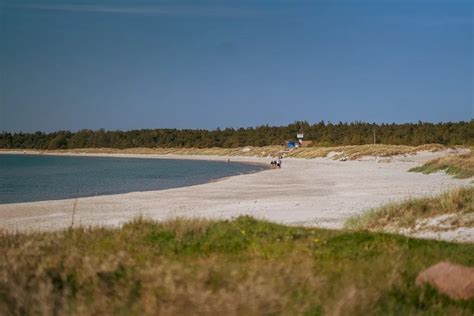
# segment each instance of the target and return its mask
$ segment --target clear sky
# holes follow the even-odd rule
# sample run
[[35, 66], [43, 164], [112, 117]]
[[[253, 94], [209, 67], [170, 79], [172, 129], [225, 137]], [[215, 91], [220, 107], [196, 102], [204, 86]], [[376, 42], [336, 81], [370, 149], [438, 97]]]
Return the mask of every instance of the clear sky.
[[322, 0], [306, 1], [290, 0], [220, 1], [60, 0], [0, 0], [0, 131], [41, 131], [90, 129], [189, 128], [204, 128], [253, 126], [262, 124], [283, 125], [297, 120], [318, 121], [366, 121], [370, 122], [465, 121], [473, 118], [473, 2], [469, 0]]

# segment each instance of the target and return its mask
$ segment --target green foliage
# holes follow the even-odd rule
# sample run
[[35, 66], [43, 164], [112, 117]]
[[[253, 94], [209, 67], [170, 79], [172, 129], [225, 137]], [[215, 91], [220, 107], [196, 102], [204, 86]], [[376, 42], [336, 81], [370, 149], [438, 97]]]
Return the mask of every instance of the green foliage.
[[403, 236], [365, 232], [337, 231], [285, 226], [244, 217], [229, 221], [214, 221], [178, 219], [162, 223], [138, 219], [118, 229], [74, 229], [61, 232], [22, 234], [0, 233], [0, 314], [115, 314], [134, 315], [177, 314], [322, 315], [355, 315], [469, 314], [474, 308], [474, 301], [453, 301], [430, 287], [416, 287], [415, 282], [417, 273], [442, 259], [470, 266], [474, 265], [474, 245], [411, 239]]
[[234, 148], [246, 146], [258, 146], [279, 145], [290, 139], [294, 139], [298, 131], [303, 128], [306, 140], [312, 140], [319, 146], [363, 145], [373, 143], [373, 133], [375, 129], [377, 143], [393, 145], [410, 145], [414, 146], [430, 143], [435, 143], [447, 145], [474, 145], [474, 119], [469, 122], [443, 123], [436, 124], [423, 122], [403, 124], [373, 124], [360, 122], [346, 123], [340, 122], [336, 124], [322, 122], [311, 125], [306, 122], [296, 122], [287, 126], [272, 126], [264, 125], [253, 128], [226, 129], [206, 130], [149, 129], [125, 131], [83, 130], [77, 132], [31, 133], [0, 133], [0, 148], [46, 149], [103, 148], [134, 148], [138, 147], [153, 148], [159, 147], [166, 148], [206, 148], [217, 147]]
[[63, 133], [58, 133], [56, 136], [49, 141], [47, 149], [49, 150], [62, 149], [67, 148], [68, 143], [66, 135]]

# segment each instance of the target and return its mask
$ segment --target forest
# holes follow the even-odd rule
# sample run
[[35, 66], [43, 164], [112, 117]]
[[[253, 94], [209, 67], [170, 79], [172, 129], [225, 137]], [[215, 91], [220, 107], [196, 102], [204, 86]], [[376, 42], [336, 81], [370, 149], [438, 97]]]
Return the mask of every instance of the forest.
[[67, 131], [24, 133], [12, 133], [4, 131], [0, 133], [0, 149], [45, 149], [49, 150], [60, 149], [87, 148], [130, 148], [137, 147], [152, 148], [156, 147], [169, 148], [193, 147], [200, 148], [220, 147], [231, 148], [247, 146], [263, 146], [284, 144], [286, 140], [292, 140], [296, 138], [296, 133], [303, 131], [305, 140], [311, 140], [315, 146], [360, 145], [373, 143], [375, 130], [375, 141], [379, 144], [404, 145], [418, 145], [430, 143], [437, 143], [447, 145], [474, 145], [474, 119], [467, 122], [457, 122], [429, 123], [425, 122], [398, 124], [380, 124], [359, 122], [345, 123], [320, 122], [313, 124], [303, 121], [297, 121], [286, 126], [274, 126], [264, 125], [246, 128], [230, 128], [210, 130], [198, 129], [147, 129], [124, 131], [92, 130], [86, 129], [75, 132]]

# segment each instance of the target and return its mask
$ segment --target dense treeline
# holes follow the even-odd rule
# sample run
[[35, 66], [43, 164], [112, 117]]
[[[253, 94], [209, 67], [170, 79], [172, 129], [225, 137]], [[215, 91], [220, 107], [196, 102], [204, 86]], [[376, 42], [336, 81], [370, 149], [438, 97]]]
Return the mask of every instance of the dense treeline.
[[400, 145], [419, 145], [429, 143], [438, 143], [448, 145], [474, 145], [474, 119], [469, 122], [427, 123], [422, 122], [403, 124], [373, 124], [360, 122], [335, 124], [322, 122], [311, 125], [306, 122], [296, 122], [287, 126], [278, 127], [265, 125], [252, 128], [205, 130], [149, 129], [125, 131], [83, 130], [77, 132], [61, 131], [50, 133], [37, 132], [33, 133], [15, 133], [1, 132], [0, 137], [0, 148], [47, 149], [98, 148], [167, 147], [197, 147], [201, 148], [220, 147], [261, 146], [283, 144], [285, 140], [294, 139], [297, 132], [303, 128], [306, 140], [313, 140], [315, 145], [324, 146], [369, 144], [373, 142], [373, 131], [375, 130], [377, 143]]

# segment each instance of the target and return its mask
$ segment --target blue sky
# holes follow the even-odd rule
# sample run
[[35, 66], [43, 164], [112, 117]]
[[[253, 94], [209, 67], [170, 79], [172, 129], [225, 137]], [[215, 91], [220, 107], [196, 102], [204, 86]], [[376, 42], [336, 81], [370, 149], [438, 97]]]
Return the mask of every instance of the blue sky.
[[262, 124], [283, 125], [297, 120], [318, 121], [358, 121], [381, 122], [452, 121], [473, 119], [473, 5], [471, 1], [455, 0], [392, 0], [238, 1], [77, 1], [20, 1], [0, 0], [0, 131], [41, 131], [90, 129], [189, 128], [204, 128], [253, 126]]

